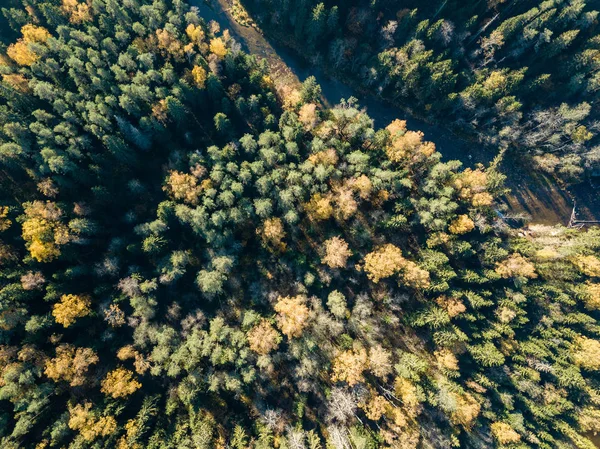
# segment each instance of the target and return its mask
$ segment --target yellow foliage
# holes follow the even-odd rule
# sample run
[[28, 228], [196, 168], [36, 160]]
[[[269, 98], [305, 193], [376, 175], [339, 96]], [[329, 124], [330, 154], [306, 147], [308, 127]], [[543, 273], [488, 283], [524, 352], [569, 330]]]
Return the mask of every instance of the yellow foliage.
[[519, 442], [521, 438], [519, 434], [508, 424], [501, 422], [496, 422], [491, 425], [491, 430], [494, 437], [499, 443], [503, 445], [513, 443]]
[[487, 186], [488, 178], [487, 173], [480, 169], [475, 169], [467, 168], [455, 179], [454, 184], [455, 187], [458, 191], [459, 197], [470, 202], [474, 207], [488, 206], [492, 203], [493, 199], [492, 195], [487, 192]]
[[26, 218], [22, 226], [22, 235], [24, 239], [32, 257], [40, 262], [49, 262], [60, 255], [60, 251], [59, 246], [66, 243], [70, 240], [69, 229], [59, 220], [63, 212], [53, 203], [49, 202], [35, 201], [36, 202], [24, 204]]
[[143, 355], [136, 350], [132, 345], [127, 345], [119, 349], [117, 353], [117, 358], [122, 361], [130, 359], [134, 359], [134, 366], [137, 373], [143, 375], [150, 367], [149, 362], [145, 359]]
[[207, 73], [205, 69], [201, 66], [196, 65], [192, 70], [192, 77], [194, 81], [194, 82], [198, 88], [203, 89], [205, 86], [206, 81], [207, 77]]
[[116, 420], [112, 416], [100, 417], [96, 417], [91, 411], [92, 404], [87, 401], [84, 405], [78, 404], [73, 407], [69, 406], [69, 410], [70, 418], [68, 424], [69, 428], [79, 431], [84, 440], [90, 442], [101, 436], [108, 436], [115, 432], [117, 428]]
[[0, 232], [5, 231], [10, 228], [12, 224], [11, 220], [7, 218], [9, 210], [7, 206], [0, 206]]
[[368, 362], [367, 351], [363, 348], [355, 348], [357, 349], [344, 351], [333, 360], [333, 366], [332, 381], [342, 381], [347, 383], [351, 386], [355, 385], [363, 380], [363, 372], [368, 366]]
[[349, 185], [353, 188], [358, 191], [359, 195], [362, 199], [367, 199], [371, 193], [373, 188], [371, 180], [367, 176], [363, 174], [357, 178], [350, 181]]
[[23, 36], [23, 40], [28, 43], [33, 43], [31, 42], [40, 43], [45, 43], [51, 36], [49, 32], [45, 28], [37, 26], [31, 24], [27, 24], [22, 27], [21, 31]]
[[197, 26], [193, 24], [189, 24], [186, 29], [186, 33], [192, 43], [199, 44], [203, 42], [205, 35], [205, 34], [201, 26]]
[[502, 262], [496, 264], [495, 272], [506, 279], [513, 277], [523, 277], [533, 279], [537, 277], [534, 265], [521, 255], [517, 253], [514, 253]]
[[493, 202], [494, 198], [490, 193], [486, 192], [479, 192], [481, 193], [476, 193], [472, 196], [471, 200], [471, 204], [475, 207], [479, 207], [490, 206]]
[[36, 43], [43, 44], [52, 36], [45, 28], [36, 26], [31, 24], [25, 24], [21, 30], [23, 38], [10, 45], [7, 50], [7, 55], [20, 65], [29, 66], [36, 62], [40, 57], [29, 48], [29, 43]]
[[325, 246], [325, 256], [321, 260], [321, 262], [327, 265], [331, 268], [343, 268], [346, 266], [348, 257], [352, 254], [347, 243], [341, 237], [334, 237], [324, 242]]
[[319, 164], [327, 166], [331, 166], [335, 165], [338, 161], [338, 157], [337, 153], [334, 148], [329, 148], [329, 149], [317, 152], [312, 154], [308, 157], [308, 161], [309, 161], [314, 165], [319, 165]]
[[367, 277], [374, 282], [377, 283], [382, 279], [390, 277], [399, 272], [405, 265], [406, 260], [404, 258], [400, 249], [391, 244], [386, 244], [365, 256], [363, 269], [367, 273]]
[[584, 369], [596, 371], [600, 370], [600, 341], [582, 336], [575, 341], [575, 348], [572, 356], [575, 363], [576, 364]]
[[374, 421], [378, 421], [381, 417], [389, 412], [392, 408], [390, 403], [382, 396], [376, 394], [372, 394], [372, 397], [365, 403], [359, 404], [361, 408], [365, 411], [367, 418]]
[[227, 50], [226, 46], [224, 42], [221, 38], [213, 38], [210, 42], [210, 52], [222, 58], [223, 57], [227, 54]]
[[474, 229], [475, 226], [473, 221], [466, 214], [462, 214], [449, 225], [449, 232], [453, 234], [462, 234], [467, 233]]
[[52, 313], [57, 323], [62, 324], [65, 328], [74, 323], [77, 318], [87, 316], [90, 312], [90, 302], [89, 298], [71, 294], [61, 296], [60, 302], [54, 304]]
[[18, 40], [17, 42], [10, 45], [7, 49], [7, 55], [12, 59], [18, 64], [24, 66], [30, 66], [38, 60], [38, 56], [34, 52], [30, 50], [27, 43], [22, 40]]
[[268, 247], [271, 247], [278, 251], [285, 251], [287, 245], [282, 240], [286, 235], [281, 219], [277, 218], [270, 219], [266, 219], [262, 227], [256, 231], [260, 235], [264, 245]]
[[455, 371], [459, 369], [458, 360], [452, 351], [446, 348], [444, 348], [434, 352], [434, 357], [436, 361], [440, 367], [445, 369]]
[[29, 91], [29, 87], [28, 80], [21, 74], [2, 74], [3, 82], [9, 85], [16, 90], [21, 92], [25, 92]]
[[471, 427], [480, 412], [480, 405], [468, 392], [462, 395], [452, 392], [450, 394], [454, 399], [456, 403], [456, 409], [450, 414], [450, 420], [455, 424], [459, 424], [463, 426], [467, 429]]
[[279, 297], [278, 301], [275, 305], [274, 308], [277, 313], [276, 319], [277, 323], [283, 334], [284, 334], [289, 338], [296, 337], [300, 337], [304, 328], [306, 327], [309, 315], [309, 310], [306, 304], [306, 297], [299, 295], [294, 297]]
[[311, 198], [309, 202], [304, 205], [306, 211], [310, 220], [321, 221], [329, 219], [333, 213], [333, 208], [329, 198], [318, 193], [311, 196]]
[[281, 336], [277, 331], [267, 320], [263, 319], [259, 324], [255, 326], [247, 333], [247, 337], [250, 349], [258, 354], [265, 355], [276, 349], [281, 341]]
[[396, 378], [394, 386], [396, 395], [401, 399], [403, 406], [410, 416], [414, 417], [418, 415], [420, 411], [420, 406], [421, 400], [420, 400], [417, 388], [412, 382], [402, 377]]
[[600, 284], [594, 283], [590, 283], [588, 282], [585, 287], [586, 292], [587, 294], [584, 299], [584, 303], [586, 308], [590, 310], [600, 310]]
[[406, 122], [407, 121], [403, 120], [396, 119], [390, 123], [386, 128], [386, 129], [390, 134], [392, 138], [392, 139], [399, 136], [403, 135], [406, 131], [407, 130], [406, 126]]
[[311, 130], [316, 126], [317, 122], [317, 113], [316, 104], [312, 103], [305, 103], [300, 109], [298, 118], [303, 125], [306, 130]]
[[438, 305], [439, 305], [447, 311], [448, 315], [452, 318], [466, 311], [466, 307], [463, 302], [458, 299], [454, 298], [441, 297], [436, 300]]
[[369, 370], [376, 376], [382, 379], [384, 379], [391, 373], [392, 369], [392, 364], [391, 353], [387, 350], [380, 346], [375, 346], [369, 350]]
[[133, 372], [123, 367], [120, 367], [108, 373], [101, 383], [101, 391], [106, 394], [116, 399], [117, 398], [125, 397], [130, 395], [136, 391], [143, 385], [133, 378]]
[[56, 357], [47, 361], [45, 367], [45, 374], [50, 378], [56, 382], [63, 381], [69, 382], [71, 386], [79, 386], [84, 384], [86, 380], [86, 376], [89, 366], [98, 362], [99, 359], [94, 351], [90, 348], [78, 348], [68, 344], [64, 344], [56, 347]]
[[[403, 133], [399, 131], [392, 136], [392, 144], [386, 147], [386, 153], [389, 159], [394, 162], [399, 162], [403, 160], [410, 159], [414, 162], [432, 155], [435, 151], [435, 145], [431, 142], [423, 142], [424, 134], [420, 131], [406, 131]], [[389, 131], [391, 125], [387, 127]]]
[[202, 190], [202, 187], [198, 185], [198, 179], [193, 175], [176, 171], [171, 171], [167, 179], [166, 184], [162, 189], [169, 193], [171, 197], [177, 200], [181, 200], [190, 205], [197, 205], [199, 200], [199, 196]]
[[600, 277], [600, 259], [592, 255], [584, 256], [580, 255], [573, 259], [574, 264], [580, 271], [580, 272], [588, 276]]
[[357, 211], [358, 205], [354, 198], [352, 190], [348, 188], [340, 188], [335, 190], [335, 202], [337, 206], [334, 210], [335, 215], [337, 220], [347, 220]]
[[421, 269], [417, 264], [404, 258], [400, 249], [391, 244], [386, 244], [365, 256], [362, 268], [367, 274], [368, 278], [377, 283], [382, 279], [390, 277], [396, 274], [400, 274], [400, 280], [406, 284], [416, 288], [425, 288], [429, 286], [429, 273], [425, 270]]
[[429, 287], [430, 283], [430, 274], [425, 270], [421, 268], [415, 263], [411, 261], [406, 260], [401, 273], [401, 281], [405, 284], [414, 288], [420, 289]]
[[69, 20], [71, 23], [78, 24], [92, 19], [91, 10], [90, 6], [85, 2], [80, 2], [77, 0], [62, 0], [62, 5], [61, 9], [67, 14], [69, 15]]
[[157, 44], [158, 48], [162, 51], [163, 56], [170, 56], [178, 60], [182, 60], [183, 58], [184, 52], [181, 40], [174, 36], [166, 29], [160, 29], [156, 30]]

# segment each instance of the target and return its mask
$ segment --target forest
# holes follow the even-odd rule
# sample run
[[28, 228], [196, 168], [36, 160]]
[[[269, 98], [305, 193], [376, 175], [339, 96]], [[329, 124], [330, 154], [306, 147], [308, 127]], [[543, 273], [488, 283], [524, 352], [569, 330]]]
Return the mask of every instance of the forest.
[[[600, 430], [600, 227], [516, 226], [499, 213], [496, 200], [507, 192], [499, 161], [467, 168], [459, 161], [445, 161], [425, 134], [399, 118], [379, 129], [354, 97], [328, 108], [321, 101], [321, 88], [311, 76], [284, 95], [266, 61], [244, 51], [230, 33], [183, 0], [10, 0], [2, 2], [0, 31], [0, 447], [8, 449], [379, 449], [596, 449]], [[522, 153], [532, 170], [548, 170], [567, 183], [590, 177], [600, 156], [596, 143], [599, 48], [596, 14], [584, 0], [432, 2], [361, 1], [251, 0], [264, 14], [257, 20], [304, 48], [308, 58], [318, 58], [379, 94], [442, 121], [452, 118], [465, 135]]]
[[600, 176], [600, 154], [598, 97], [600, 93], [600, 38], [598, 34], [598, 2], [591, 0], [497, 0], [481, 1], [435, 0], [425, 2], [414, 0], [284, 0], [243, 0], [266, 26], [288, 45], [299, 50], [305, 58], [327, 66], [331, 72], [343, 75], [364, 89], [429, 119], [445, 122], [456, 131], [477, 142], [507, 148], [517, 153], [533, 168], [552, 175], [567, 183], [579, 182], [591, 176]]

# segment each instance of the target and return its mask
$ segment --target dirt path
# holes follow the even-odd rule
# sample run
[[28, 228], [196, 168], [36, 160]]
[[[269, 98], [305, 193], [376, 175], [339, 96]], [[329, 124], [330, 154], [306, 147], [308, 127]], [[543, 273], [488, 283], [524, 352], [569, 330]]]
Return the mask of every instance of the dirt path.
[[[228, 28], [231, 34], [242, 46], [245, 51], [267, 60], [276, 79], [283, 79], [290, 83], [300, 83], [310, 76], [315, 76], [322, 89], [323, 96], [322, 101], [327, 106], [333, 106], [343, 98], [356, 97], [361, 106], [365, 108], [377, 127], [384, 127], [396, 118], [406, 119], [408, 128], [424, 132], [426, 139], [433, 141], [445, 160], [460, 160], [464, 166], [472, 166], [478, 163], [488, 164], [496, 154], [496, 149], [484, 147], [480, 144], [462, 139], [441, 126], [435, 125], [412, 117], [397, 107], [387, 103], [384, 99], [361, 93], [347, 84], [330, 77], [321, 69], [308, 64], [290, 50], [265, 37], [256, 27], [239, 25], [230, 14], [231, 0], [190, 0], [190, 4], [199, 8], [201, 15], [208, 21], [213, 20], [219, 23], [223, 29]], [[507, 176], [506, 184], [512, 193], [501, 199], [499, 203], [507, 209], [503, 212], [508, 216], [530, 216], [532, 222], [551, 225], [568, 223], [574, 203], [577, 203], [578, 218], [585, 220], [600, 220], [600, 194], [585, 184], [562, 190], [555, 181], [544, 175], [527, 169], [519, 159], [507, 154], [501, 165], [501, 169]]]

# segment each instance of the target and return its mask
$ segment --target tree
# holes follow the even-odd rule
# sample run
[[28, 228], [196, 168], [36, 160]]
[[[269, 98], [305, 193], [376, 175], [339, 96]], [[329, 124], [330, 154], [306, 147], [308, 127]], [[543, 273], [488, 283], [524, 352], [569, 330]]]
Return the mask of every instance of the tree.
[[301, 97], [303, 103], [315, 103], [319, 102], [321, 95], [321, 87], [317, 82], [315, 76], [309, 76], [302, 84], [300, 93]]
[[129, 370], [123, 367], [119, 367], [108, 373], [101, 383], [101, 390], [103, 393], [116, 399], [126, 397], [132, 394], [142, 386], [134, 377], [133, 373]]
[[579, 366], [585, 369], [598, 371], [600, 368], [600, 341], [582, 336], [577, 338], [575, 342], [573, 356], [572, 356], [575, 363]]
[[97, 416], [97, 414], [91, 411], [92, 404], [86, 401], [83, 405], [79, 404], [69, 408], [69, 419], [68, 424], [69, 428], [79, 431], [84, 440], [88, 442], [92, 442], [100, 436], [105, 437], [114, 433], [117, 429], [117, 423], [113, 416]]
[[463, 214], [457, 217], [448, 227], [449, 232], [453, 234], [464, 234], [469, 232], [473, 230], [475, 226], [473, 221], [467, 215]]
[[207, 73], [205, 69], [201, 66], [194, 66], [191, 73], [192, 75], [193, 80], [196, 86], [200, 89], [204, 89], [205, 85], [206, 85]]
[[281, 341], [281, 336], [273, 326], [267, 320], [263, 319], [247, 333], [247, 337], [250, 349], [255, 352], [261, 355], [265, 355], [276, 349]]
[[52, 312], [56, 322], [63, 325], [65, 328], [70, 326], [75, 322], [77, 318], [85, 317], [91, 313], [90, 306], [91, 303], [89, 298], [85, 296], [71, 294], [61, 295], [60, 301], [54, 304]]
[[501, 422], [496, 422], [491, 424], [492, 433], [494, 437], [500, 444], [504, 445], [513, 443], [517, 443], [521, 440], [520, 436], [509, 424]]
[[292, 297], [279, 297], [274, 307], [274, 309], [277, 313], [276, 319], [278, 326], [284, 335], [285, 335], [290, 339], [294, 337], [300, 337], [304, 329], [308, 324], [309, 310], [306, 304], [306, 297], [299, 295]]
[[264, 221], [263, 226], [256, 231], [260, 235], [264, 245], [277, 251], [285, 252], [286, 244], [282, 241], [286, 234], [281, 219], [277, 218], [272, 218]]
[[27, 242], [27, 246], [32, 257], [40, 262], [49, 262], [61, 255], [60, 246], [69, 242], [71, 238], [68, 228], [60, 221], [62, 214], [62, 210], [57, 207], [53, 202], [47, 202], [35, 201], [24, 205], [25, 219], [22, 226], [22, 233], [23, 239]]
[[327, 303], [328, 308], [335, 317], [339, 319], [344, 319], [349, 312], [346, 307], [346, 299], [342, 293], [334, 289], [328, 296]]
[[66, 381], [73, 387], [82, 385], [86, 382], [86, 378], [89, 366], [98, 363], [99, 359], [95, 352], [90, 348], [80, 348], [67, 344], [62, 344], [56, 348], [56, 357], [47, 361], [44, 373], [50, 378], [56, 382], [61, 381]]
[[325, 255], [322, 257], [321, 262], [327, 265], [331, 268], [346, 268], [347, 260], [352, 254], [347, 243], [341, 237], [334, 237], [324, 242], [325, 246]]
[[364, 258], [362, 269], [367, 273], [367, 277], [375, 283], [378, 283], [381, 279], [388, 278], [399, 273], [401, 269], [405, 266], [406, 261], [403, 256], [401, 250], [392, 244], [386, 244], [367, 254]]
[[514, 253], [507, 259], [497, 264], [495, 271], [504, 278], [519, 277], [533, 279], [537, 277], [534, 265], [521, 255], [517, 253]]
[[367, 351], [363, 348], [356, 348], [356, 349], [345, 351], [340, 354], [334, 359], [332, 367], [333, 371], [331, 378], [334, 382], [338, 381], [345, 382], [350, 386], [353, 386], [362, 381], [363, 381], [363, 373], [368, 367]]

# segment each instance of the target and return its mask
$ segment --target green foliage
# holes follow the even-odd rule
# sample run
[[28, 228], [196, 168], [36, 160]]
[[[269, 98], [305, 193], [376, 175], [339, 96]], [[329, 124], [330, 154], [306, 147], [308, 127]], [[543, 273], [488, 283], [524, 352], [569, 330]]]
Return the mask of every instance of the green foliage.
[[[598, 399], [600, 232], [538, 226], [513, 231], [496, 213], [494, 199], [503, 192], [496, 167], [461, 170], [458, 162], [443, 163], [434, 146], [399, 121], [379, 130], [353, 98], [318, 112], [318, 123], [305, 128], [301, 108], [320, 99], [320, 88], [311, 76], [303, 83], [300, 101], [292, 105], [275, 95], [266, 66], [240, 50], [230, 37], [179, 0], [62, 2], [28, 0], [26, 10], [11, 4], [5, 15], [14, 32], [2, 33], [8, 44], [25, 39], [1, 60], [0, 131], [0, 443], [3, 448], [262, 448], [495, 447], [590, 447], [587, 432], [597, 429]], [[481, 66], [472, 77], [448, 63], [456, 39], [444, 19], [424, 20], [418, 10], [402, 10], [380, 35], [369, 18], [381, 7], [385, 16], [395, 2], [372, 2], [361, 8], [289, 1], [281, 3], [283, 18], [295, 16], [294, 33], [308, 33], [315, 50], [324, 38], [344, 47], [337, 26], [353, 36], [377, 35], [380, 58], [360, 59], [369, 49], [354, 49], [357, 62], [398, 66], [387, 83], [404, 83], [408, 95], [422, 84], [421, 106], [461, 84], [461, 96], [438, 103], [443, 111], [461, 101], [485, 109], [478, 120], [514, 114], [527, 103], [520, 86], [528, 82], [529, 71]], [[591, 14], [577, 1], [550, 16], [520, 10], [489, 29], [500, 29], [512, 52], [535, 45], [521, 37], [524, 26], [551, 28], [557, 19], [565, 26], [548, 42], [541, 35], [535, 60], [579, 46], [587, 35]], [[538, 129], [555, 122], [551, 135], [583, 145], [591, 141], [586, 122], [596, 106], [558, 102], [540, 112]], [[453, 14], [486, 14], [487, 5], [457, 7]], [[478, 18], [461, 24], [476, 42]], [[498, 40], [486, 44], [489, 51], [504, 51]], [[433, 2], [443, 16], [452, 7]], [[576, 19], [582, 32], [568, 33]], [[409, 41], [394, 49], [397, 38]]]

